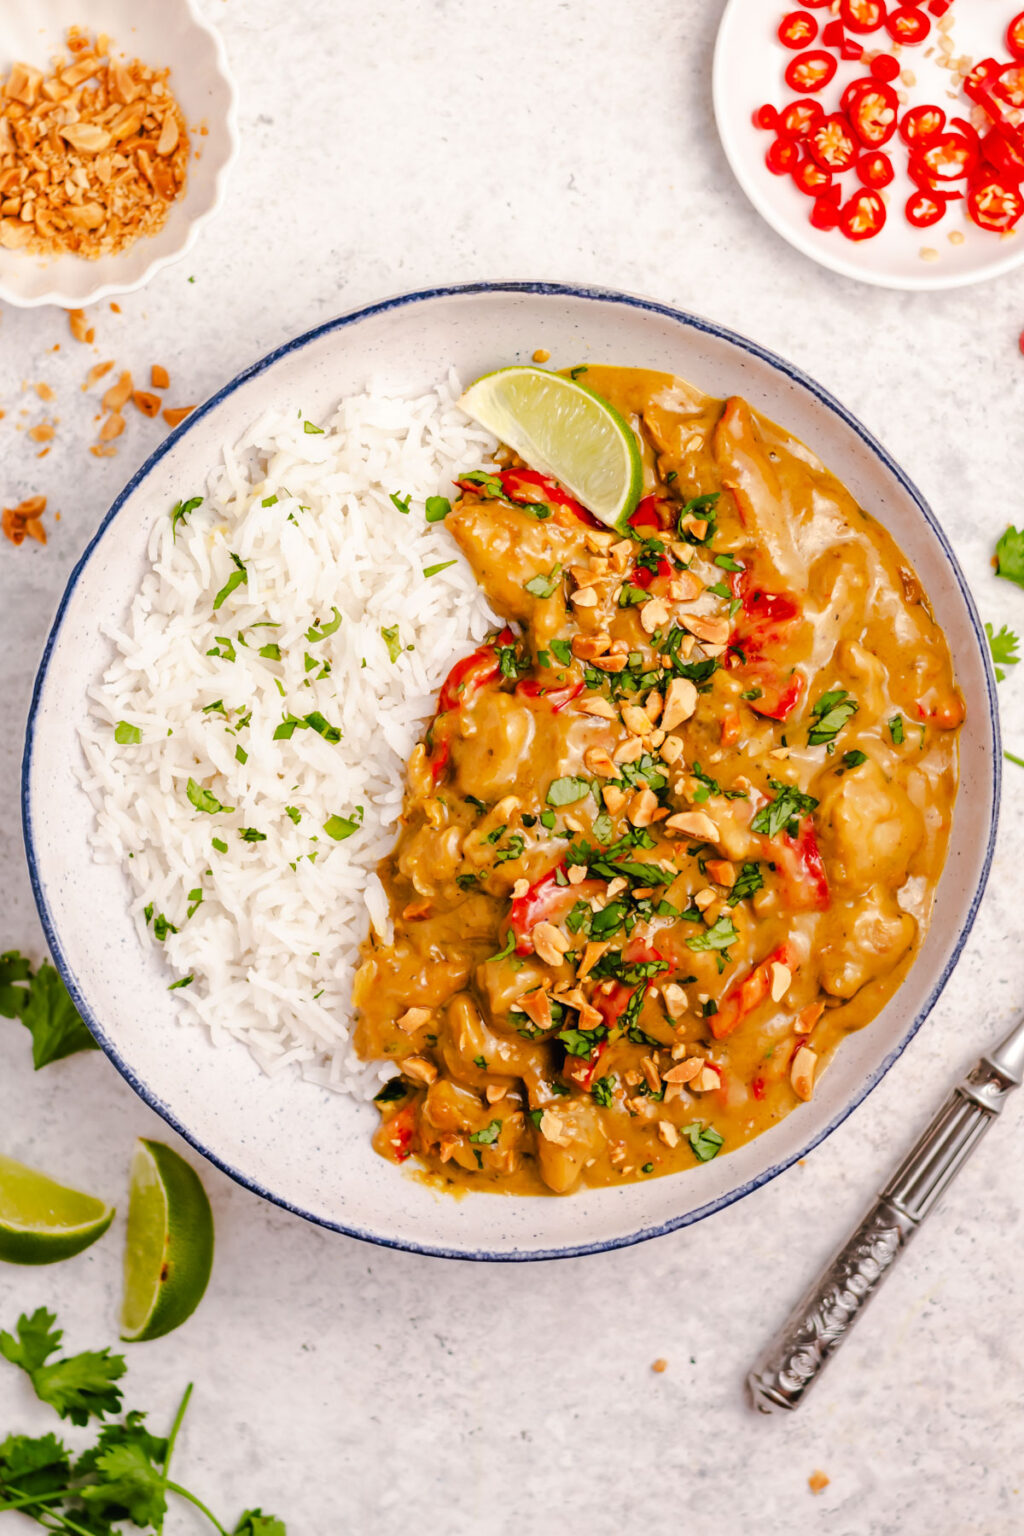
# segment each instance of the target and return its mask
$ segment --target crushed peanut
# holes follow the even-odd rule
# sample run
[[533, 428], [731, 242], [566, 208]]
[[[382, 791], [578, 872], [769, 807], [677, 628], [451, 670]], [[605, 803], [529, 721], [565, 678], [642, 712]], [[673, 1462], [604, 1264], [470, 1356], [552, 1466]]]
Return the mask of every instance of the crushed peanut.
[[[49, 256], [67, 253], [89, 259], [118, 253], [141, 236], [152, 236], [164, 225], [170, 206], [184, 192], [190, 148], [187, 129], [179, 107], [167, 84], [169, 69], [156, 70], [138, 61], [116, 62], [84, 33], [73, 27], [66, 34], [70, 60], [56, 59], [49, 75], [24, 64], [13, 64], [0, 93], [0, 246]], [[71, 311], [72, 331], [77, 340], [92, 341], [79, 311]]]

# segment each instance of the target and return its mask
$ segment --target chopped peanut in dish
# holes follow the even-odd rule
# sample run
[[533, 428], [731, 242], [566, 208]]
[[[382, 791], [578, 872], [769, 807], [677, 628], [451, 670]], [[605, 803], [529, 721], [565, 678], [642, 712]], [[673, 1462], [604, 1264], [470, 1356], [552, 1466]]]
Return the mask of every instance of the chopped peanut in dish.
[[[72, 27], [66, 36], [70, 59], [57, 58], [48, 74], [25, 63], [13, 63], [0, 92], [0, 247], [45, 255], [71, 254], [89, 259], [116, 254], [142, 236], [154, 235], [163, 225], [171, 205], [185, 192], [189, 151], [188, 131], [178, 104], [168, 85], [169, 69], [154, 69], [136, 59], [126, 63], [110, 58], [107, 38], [94, 41], [84, 32]], [[72, 330], [77, 340], [93, 340], [76, 319], [82, 311], [71, 311]]]

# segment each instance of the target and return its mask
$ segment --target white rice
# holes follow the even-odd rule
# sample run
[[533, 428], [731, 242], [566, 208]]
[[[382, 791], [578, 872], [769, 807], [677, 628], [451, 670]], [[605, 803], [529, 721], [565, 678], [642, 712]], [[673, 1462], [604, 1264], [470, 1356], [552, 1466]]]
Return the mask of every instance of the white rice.
[[[295, 1066], [308, 1078], [343, 1092], [371, 1093], [388, 1069], [361, 1065], [350, 1044], [351, 984], [369, 922], [387, 937], [387, 902], [374, 868], [392, 845], [401, 809], [406, 759], [434, 709], [437, 689], [454, 661], [493, 628], [494, 618], [442, 522], [425, 522], [425, 497], [451, 494], [455, 474], [490, 460], [496, 444], [458, 409], [455, 373], [434, 392], [411, 400], [370, 393], [345, 398], [322, 435], [308, 432], [295, 402], [260, 417], [210, 474], [203, 502], [172, 535], [170, 508], [155, 517], [148, 553], [152, 563], [121, 627], [108, 632], [117, 655], [90, 696], [92, 722], [82, 733], [85, 786], [96, 808], [95, 856], [125, 867], [140, 941], [151, 944], [160, 915], [177, 928], [161, 945], [170, 980], [192, 975], [191, 985], [171, 993], [185, 1020], [205, 1024], [215, 1042], [241, 1038], [269, 1074]], [[316, 711], [344, 734], [335, 744], [310, 727], [273, 739], [285, 716], [306, 717]], [[210, 814], [196, 809], [185, 793], [190, 777], [233, 812]], [[349, 817], [362, 806], [362, 827], [341, 842], [324, 831], [331, 816]], [[235, 570], [232, 552], [245, 564], [247, 578], [214, 610], [213, 599]], [[305, 633], [337, 608], [342, 622], [329, 637], [311, 642]], [[141, 745], [117, 745], [113, 731], [121, 720], [141, 730]], [[403, 650], [393, 662], [382, 630], [396, 625]], [[412, 496], [408, 515], [391, 503], [391, 492]], [[279, 662], [257, 654], [268, 643], [280, 647]], [[427, 579], [422, 570], [445, 560], [455, 563]], [[266, 841], [244, 842], [243, 827], [265, 833]], [[199, 888], [203, 900], [189, 918], [189, 892]], [[232, 642], [234, 661], [208, 652], [228, 650], [220, 636]]]

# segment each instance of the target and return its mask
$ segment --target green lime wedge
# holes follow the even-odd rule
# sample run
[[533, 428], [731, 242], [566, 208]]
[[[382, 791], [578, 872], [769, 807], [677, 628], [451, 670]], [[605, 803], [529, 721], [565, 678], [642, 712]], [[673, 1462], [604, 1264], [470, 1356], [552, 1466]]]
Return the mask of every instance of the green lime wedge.
[[61, 1185], [39, 1172], [0, 1154], [0, 1260], [27, 1265], [42, 1265], [70, 1258], [87, 1248], [107, 1230], [114, 1216], [114, 1208], [92, 1196]]
[[210, 1204], [197, 1173], [175, 1151], [160, 1142], [140, 1140], [133, 1161], [124, 1264], [124, 1292], [121, 1320], [121, 1338], [129, 1342], [156, 1339], [175, 1329], [193, 1313], [202, 1298], [211, 1273], [214, 1248], [214, 1229]]
[[459, 401], [464, 410], [530, 465], [560, 481], [594, 516], [609, 527], [624, 529], [641, 496], [643, 467], [635, 435], [621, 415], [600, 395], [567, 377], [536, 367], [523, 365], [507, 367], [482, 376], [467, 389]]

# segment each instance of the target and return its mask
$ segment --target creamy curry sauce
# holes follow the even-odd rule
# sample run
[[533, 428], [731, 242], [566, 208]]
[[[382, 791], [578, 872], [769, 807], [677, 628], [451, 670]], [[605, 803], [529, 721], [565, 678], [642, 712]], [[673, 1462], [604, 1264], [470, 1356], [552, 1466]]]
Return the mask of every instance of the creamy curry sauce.
[[957, 783], [957, 731], [964, 716], [947, 645], [914, 574], [890, 537], [802, 444], [737, 398], [715, 401], [667, 374], [592, 366], [581, 378], [624, 414], [642, 443], [646, 489], [627, 538], [599, 527], [558, 485], [519, 465], [467, 476], [446, 524], [508, 628], [454, 667], [425, 740], [412, 753], [401, 833], [381, 872], [395, 923], [392, 944], [370, 935], [356, 981], [357, 1045], [364, 1058], [393, 1060], [400, 1073], [379, 1097], [378, 1152], [399, 1162], [411, 1157], [450, 1185], [531, 1194], [621, 1183], [686, 1169], [750, 1140], [813, 1095], [815, 1079], [845, 1034], [870, 1022], [904, 978], [924, 935], [948, 842]]

